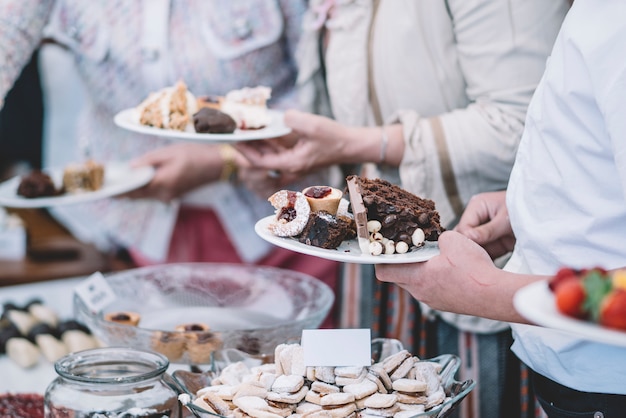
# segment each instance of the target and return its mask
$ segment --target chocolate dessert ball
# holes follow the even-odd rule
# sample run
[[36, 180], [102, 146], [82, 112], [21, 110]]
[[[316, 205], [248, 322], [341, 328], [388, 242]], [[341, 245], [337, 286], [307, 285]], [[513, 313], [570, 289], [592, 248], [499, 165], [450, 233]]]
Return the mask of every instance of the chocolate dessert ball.
[[50, 176], [39, 170], [34, 170], [22, 178], [17, 190], [17, 194], [24, 197], [29, 198], [52, 196], [59, 194], [59, 192], [55, 186]]
[[201, 109], [193, 115], [194, 127], [196, 132], [201, 133], [233, 133], [236, 128], [236, 122], [227, 114], [216, 109], [206, 107]]

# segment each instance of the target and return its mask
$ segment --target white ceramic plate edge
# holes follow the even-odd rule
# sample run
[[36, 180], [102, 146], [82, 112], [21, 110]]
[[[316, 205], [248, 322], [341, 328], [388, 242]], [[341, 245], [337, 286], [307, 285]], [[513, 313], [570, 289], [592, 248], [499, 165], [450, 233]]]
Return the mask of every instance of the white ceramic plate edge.
[[231, 134], [220, 134], [198, 133], [194, 132], [192, 126], [191, 130], [183, 131], [164, 129], [148, 126], [140, 125], [138, 122], [137, 112], [135, 108], [130, 108], [121, 111], [114, 116], [114, 122], [117, 126], [130, 131], [143, 134], [162, 137], [171, 139], [184, 140], [196, 142], [233, 142], [265, 139], [286, 135], [292, 130], [283, 124], [283, 119], [284, 112], [270, 109], [268, 111], [273, 121], [267, 127], [255, 130], [237, 130]]
[[[127, 163], [110, 163], [105, 165], [105, 182], [102, 188], [97, 191], [38, 198], [27, 198], [16, 195], [16, 191], [22, 176], [14, 177], [0, 184], [0, 206], [16, 208], [39, 208], [65, 205], [89, 202], [121, 194], [138, 188], [148, 183], [154, 175], [154, 168], [149, 166], [130, 168]], [[61, 169], [44, 169], [43, 171], [49, 173], [56, 183], [60, 183]]]
[[598, 342], [626, 347], [626, 332], [606, 328], [594, 323], [569, 317], [561, 313], [557, 309], [553, 294], [549, 289], [547, 281], [539, 281], [526, 286], [516, 292], [513, 302], [516, 309], [521, 315], [530, 321], [542, 326], [557, 329], [571, 333], [575, 336]]
[[276, 236], [269, 232], [268, 226], [273, 220], [275, 215], [270, 215], [258, 221], [255, 225], [255, 232], [263, 239], [277, 246], [297, 252], [330, 260], [344, 262], [359, 264], [397, 264], [423, 262], [439, 254], [438, 243], [427, 242], [425, 246], [404, 254], [384, 255], [375, 256], [361, 253], [356, 240], [345, 241], [336, 249], [324, 249], [302, 243], [292, 238], [284, 238]]

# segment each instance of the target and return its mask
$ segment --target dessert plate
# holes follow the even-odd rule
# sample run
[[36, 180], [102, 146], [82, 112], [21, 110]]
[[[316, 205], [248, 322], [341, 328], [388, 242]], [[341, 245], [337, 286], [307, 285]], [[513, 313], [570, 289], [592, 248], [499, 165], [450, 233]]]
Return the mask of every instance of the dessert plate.
[[576, 319], [565, 315], [558, 311], [553, 293], [549, 289], [547, 281], [539, 281], [524, 287], [517, 292], [514, 297], [514, 305], [517, 311], [528, 320], [538, 325], [565, 331], [573, 333], [575, 337], [583, 338], [598, 342], [626, 347], [626, 332], [607, 328], [595, 323], [583, 320]]
[[[0, 206], [19, 208], [38, 208], [83, 203], [114, 196], [136, 189], [148, 183], [154, 175], [154, 167], [146, 166], [132, 169], [127, 163], [111, 163], [105, 165], [105, 178], [103, 187], [96, 191], [71, 194], [64, 194], [56, 196], [33, 198], [26, 198], [17, 194], [17, 189], [21, 180], [21, 176], [14, 177], [0, 184]], [[57, 187], [61, 185], [63, 169], [43, 169], [50, 175]]]
[[180, 131], [169, 129], [164, 129], [142, 125], [138, 122], [139, 118], [136, 108], [131, 108], [122, 111], [115, 115], [114, 119], [114, 123], [121, 128], [138, 133], [162, 137], [171, 139], [198, 142], [233, 142], [255, 140], [272, 138], [282, 136], [290, 133], [292, 129], [283, 124], [283, 112], [275, 110], [268, 110], [271, 117], [271, 122], [267, 127], [254, 130], [242, 130], [238, 129], [234, 132], [230, 134], [222, 134], [196, 133], [191, 125], [186, 131]]
[[279, 237], [273, 234], [268, 230], [268, 226], [273, 220], [276, 215], [271, 215], [258, 221], [255, 225], [255, 230], [258, 235], [265, 240], [277, 246], [297, 252], [330, 260], [359, 264], [401, 264], [423, 262], [439, 254], [438, 244], [435, 242], [426, 242], [423, 247], [415, 249], [404, 254], [380, 255], [376, 256], [362, 253], [356, 239], [344, 241], [337, 249], [325, 249], [305, 244], [300, 242], [293, 238], [287, 238]]

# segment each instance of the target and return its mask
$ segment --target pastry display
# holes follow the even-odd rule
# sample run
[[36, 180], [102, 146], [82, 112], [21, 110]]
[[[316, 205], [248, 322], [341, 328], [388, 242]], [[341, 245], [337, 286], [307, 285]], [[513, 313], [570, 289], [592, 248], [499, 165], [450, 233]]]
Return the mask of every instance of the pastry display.
[[79, 193], [100, 190], [104, 183], [105, 170], [103, 165], [91, 159], [90, 159], [82, 163], [73, 163], [66, 166], [63, 171], [63, 190], [67, 193]]
[[48, 362], [53, 363], [70, 352], [66, 344], [59, 339], [58, 331], [48, 324], [46, 323], [39, 323], [31, 329], [28, 335], [28, 339], [39, 347], [42, 353]]
[[276, 209], [275, 219], [268, 224], [269, 231], [276, 236], [293, 238], [302, 243], [325, 249], [337, 249], [342, 242], [356, 238], [363, 254], [377, 255], [402, 254], [423, 246], [426, 241], [436, 241], [444, 229], [440, 224], [439, 215], [432, 200], [420, 198], [403, 189], [384, 180], [350, 176], [346, 179], [350, 202], [349, 209], [341, 206], [343, 192], [330, 186], [309, 186], [301, 192], [282, 190], [271, 196], [269, 200]]
[[561, 268], [549, 281], [549, 287], [554, 294], [557, 309], [565, 315], [575, 318], [593, 322], [608, 328], [626, 331], [626, 270], [621, 269], [611, 272], [599, 267], [588, 269]]
[[366, 367], [356, 367], [304, 366], [304, 352], [298, 344], [280, 344], [275, 348], [274, 362], [250, 368], [242, 362], [228, 364], [209, 386], [199, 389], [192, 400], [188, 394], [179, 395], [179, 400], [184, 404], [192, 403], [205, 411], [223, 416], [245, 416], [262, 418], [266, 417], [299, 415], [311, 417], [334, 417], [338, 418], [360, 416], [385, 417], [409, 417], [431, 410], [445, 402], [448, 398], [442, 384], [441, 365], [433, 361], [421, 360], [404, 349]]
[[332, 215], [336, 215], [340, 202], [343, 196], [343, 192], [341, 190], [327, 186], [311, 186], [304, 189], [302, 192], [308, 201], [312, 211], [314, 212], [323, 211], [330, 213]]
[[21, 177], [17, 190], [18, 195], [28, 198], [46, 197], [59, 195], [61, 192], [55, 185], [51, 177], [40, 170], [34, 170], [26, 175]]
[[396, 185], [381, 179], [371, 179], [352, 175], [347, 178], [351, 207], [357, 228], [360, 250], [376, 255], [381, 254], [405, 253], [413, 247], [421, 247], [425, 241], [436, 241], [444, 229], [441, 225], [439, 215], [432, 200], [420, 198]]
[[263, 128], [270, 124], [271, 118], [268, 112], [267, 103], [271, 96], [271, 88], [263, 86], [246, 87], [228, 92], [220, 101], [220, 105], [219, 110], [231, 116], [236, 121], [238, 129], [258, 129]]
[[115, 312], [110, 312], [105, 314], [104, 317], [105, 320], [113, 322], [124, 325], [135, 326], [139, 324], [141, 317], [139, 313], [128, 311], [119, 311]]
[[84, 349], [97, 347], [98, 343], [85, 326], [73, 320], [59, 321], [56, 313], [46, 306], [38, 299], [33, 299], [24, 306], [18, 306], [12, 303], [4, 303], [0, 323], [0, 354], [5, 354], [14, 362], [22, 368], [29, 368], [37, 365], [42, 357], [52, 363], [67, 353]]
[[214, 108], [208, 107], [202, 107], [198, 112], [193, 115], [193, 120], [194, 128], [197, 133], [233, 133], [237, 127], [237, 124], [231, 116]]
[[185, 82], [179, 81], [174, 86], [168, 87], [152, 93], [136, 108], [139, 114], [139, 124], [158, 128], [185, 131], [191, 123], [192, 116], [197, 110], [197, 100], [193, 94], [188, 90]]

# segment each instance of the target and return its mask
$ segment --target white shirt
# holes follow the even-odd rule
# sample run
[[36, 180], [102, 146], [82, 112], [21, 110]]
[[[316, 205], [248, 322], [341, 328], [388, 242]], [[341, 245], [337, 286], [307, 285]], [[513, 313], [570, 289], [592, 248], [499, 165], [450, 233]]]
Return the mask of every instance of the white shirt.
[[[545, 73], [529, 107], [525, 130], [508, 188], [507, 201], [512, 225], [517, 237], [516, 249], [508, 269], [537, 274], [554, 274], [562, 265], [577, 268], [601, 266], [609, 269], [626, 266], [626, 52], [626, 3], [622, 0], [605, 0], [602, 5], [590, 0], [576, 0], [559, 34]], [[532, 369], [568, 387], [582, 391], [626, 394], [626, 348], [579, 339], [575, 335], [533, 326], [514, 325], [515, 342], [512, 350]]]

